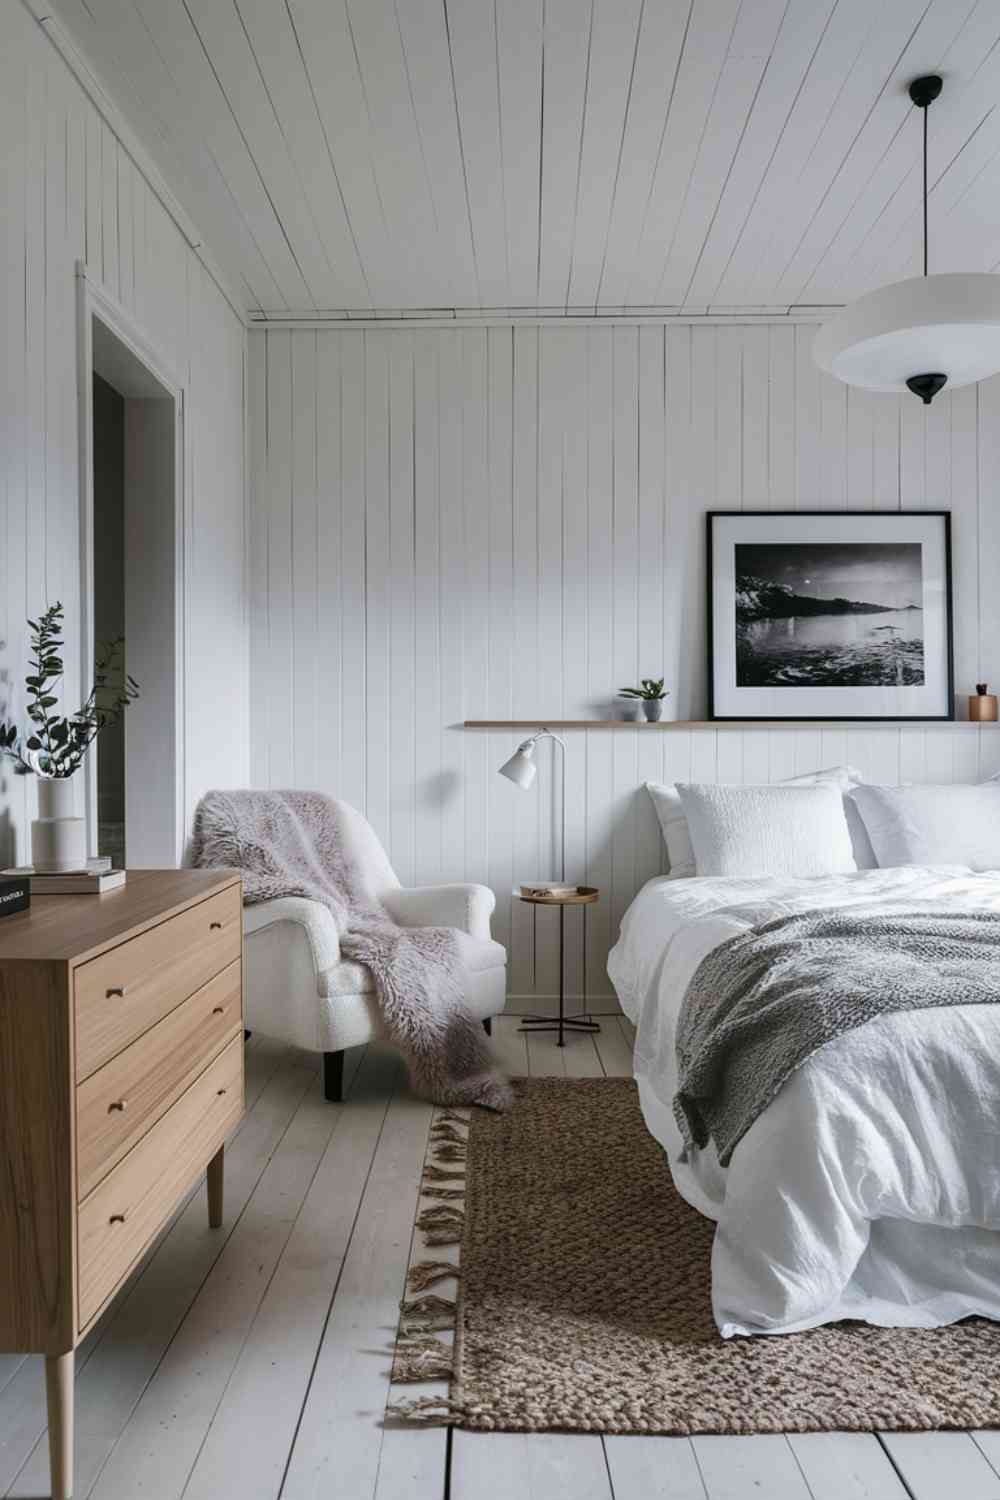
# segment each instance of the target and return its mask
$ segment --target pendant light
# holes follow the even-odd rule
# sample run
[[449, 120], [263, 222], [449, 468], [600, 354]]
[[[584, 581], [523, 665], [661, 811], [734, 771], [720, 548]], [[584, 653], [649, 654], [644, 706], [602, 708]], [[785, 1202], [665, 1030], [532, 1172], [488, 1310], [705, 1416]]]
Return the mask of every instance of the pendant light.
[[818, 331], [813, 350], [817, 365], [845, 383], [870, 390], [894, 392], [909, 389], [927, 405], [946, 384], [951, 388], [972, 384], [1000, 371], [1000, 276], [987, 273], [928, 274], [928, 204], [927, 131], [929, 106], [942, 92], [942, 79], [935, 74], [914, 79], [909, 88], [910, 99], [923, 113], [923, 221], [924, 255], [923, 275], [886, 286], [843, 308]]

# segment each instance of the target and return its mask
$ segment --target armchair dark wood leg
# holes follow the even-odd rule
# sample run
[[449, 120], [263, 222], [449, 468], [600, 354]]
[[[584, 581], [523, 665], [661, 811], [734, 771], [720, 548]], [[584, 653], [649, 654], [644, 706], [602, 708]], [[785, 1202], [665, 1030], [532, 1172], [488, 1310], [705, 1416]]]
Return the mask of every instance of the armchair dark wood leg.
[[492, 1017], [488, 1017], [483, 1020], [483, 1026], [484, 1030], [488, 1036], [492, 1036]]
[[344, 1052], [340, 1050], [335, 1052], [324, 1052], [323, 1057], [324, 1093], [327, 1102], [341, 1102], [343, 1097], [343, 1086]]

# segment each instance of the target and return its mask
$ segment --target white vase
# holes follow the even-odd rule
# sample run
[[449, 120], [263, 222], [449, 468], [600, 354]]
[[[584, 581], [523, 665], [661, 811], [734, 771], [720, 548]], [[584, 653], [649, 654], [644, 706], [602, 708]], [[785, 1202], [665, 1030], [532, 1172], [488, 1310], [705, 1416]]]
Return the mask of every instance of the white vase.
[[76, 793], [75, 778], [59, 778], [38, 776], [38, 816], [32, 823], [32, 866], [38, 873], [59, 873], [85, 869], [87, 861], [86, 826], [83, 818], [75, 816]]

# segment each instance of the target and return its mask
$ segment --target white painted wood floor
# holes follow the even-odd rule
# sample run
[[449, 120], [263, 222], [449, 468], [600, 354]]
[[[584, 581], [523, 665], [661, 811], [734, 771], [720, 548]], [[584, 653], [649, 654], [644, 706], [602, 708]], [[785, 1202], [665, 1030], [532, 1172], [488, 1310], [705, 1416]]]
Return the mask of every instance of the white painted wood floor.
[[[399, 1062], [381, 1047], [351, 1054], [346, 1104], [325, 1103], [314, 1058], [254, 1038], [247, 1055], [248, 1111], [227, 1152], [225, 1229], [209, 1231], [203, 1187], [194, 1191], [78, 1355], [76, 1495], [111, 1500], [493, 1500], [833, 1500], [1000, 1500], [1000, 1433], [656, 1438], [462, 1433], [384, 1425], [386, 1400], [438, 1387], [389, 1387], [387, 1371], [408, 1260], [427, 1253], [410, 1241], [432, 1109], [407, 1095]], [[41, 1360], [0, 1355], [0, 1494], [36, 1500], [49, 1494]], [[599, 1038], [577, 1037], [561, 1052], [547, 1035], [524, 1039], [513, 1016], [494, 1024], [496, 1046], [511, 1072], [628, 1075], [631, 1051], [627, 1024], [605, 1017]]]

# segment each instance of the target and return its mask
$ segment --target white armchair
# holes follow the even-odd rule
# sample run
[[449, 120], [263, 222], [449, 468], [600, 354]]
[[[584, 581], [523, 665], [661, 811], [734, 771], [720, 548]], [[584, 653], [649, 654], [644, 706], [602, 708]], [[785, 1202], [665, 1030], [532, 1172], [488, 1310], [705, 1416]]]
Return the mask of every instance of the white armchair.
[[[364, 965], [342, 958], [334, 917], [320, 903], [298, 897], [284, 897], [245, 908], [245, 1008], [247, 1029], [324, 1055], [324, 1086], [327, 1100], [341, 1099], [344, 1049], [385, 1035], [372, 976]], [[355, 857], [365, 873], [369, 896], [379, 900], [393, 919], [402, 926], [445, 926], [455, 928], [468, 977], [465, 1003], [489, 1032], [491, 1017], [504, 1009], [506, 993], [506, 951], [490, 937], [490, 915], [496, 903], [492, 891], [476, 884], [455, 884], [407, 889], [402, 888], [375, 833], [360, 813], [343, 807]]]

